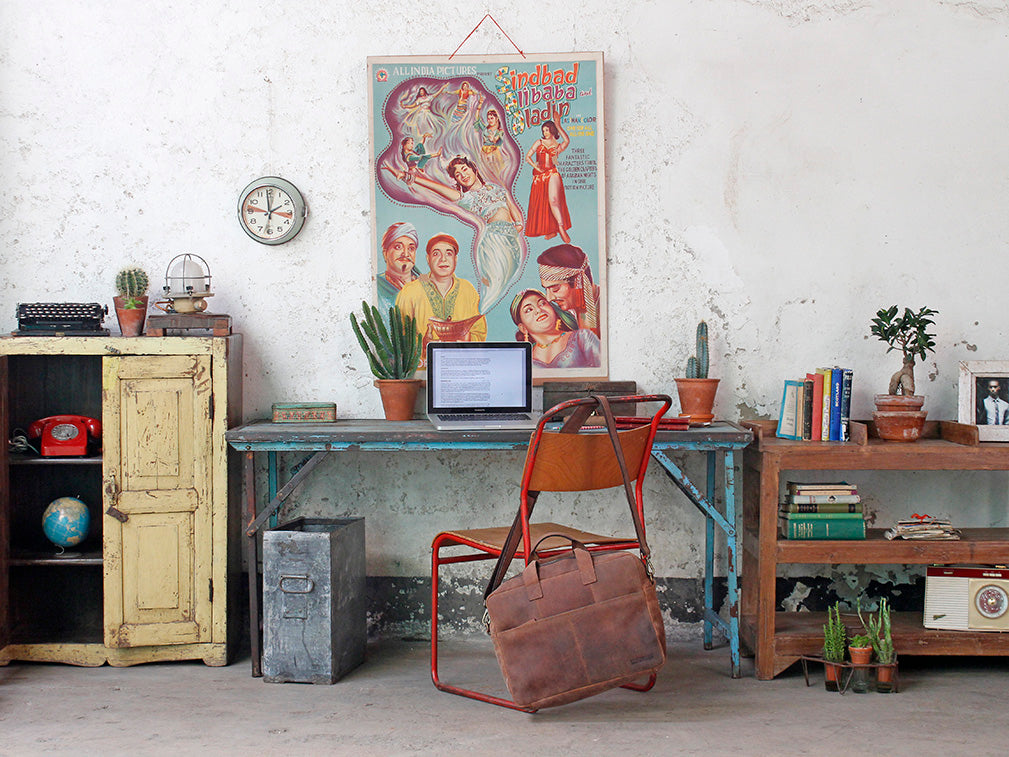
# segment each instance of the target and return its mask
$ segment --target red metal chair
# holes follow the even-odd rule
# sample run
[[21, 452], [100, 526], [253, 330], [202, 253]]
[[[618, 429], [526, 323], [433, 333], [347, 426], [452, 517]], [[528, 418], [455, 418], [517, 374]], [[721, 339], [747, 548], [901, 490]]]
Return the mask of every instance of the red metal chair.
[[[564, 533], [588, 546], [590, 551], [634, 550], [640, 548], [638, 537], [613, 537], [590, 533], [553, 523], [530, 524], [529, 518], [540, 492], [577, 492], [625, 486], [610, 437], [604, 428], [585, 423], [600, 406], [595, 396], [561, 402], [543, 415], [531, 436], [523, 471], [517, 519], [521, 522], [522, 541], [514, 555], [529, 564], [532, 546], [546, 533]], [[518, 710], [534, 712], [508, 699], [443, 682], [440, 678], [438, 653], [439, 583], [441, 566], [483, 560], [495, 560], [500, 556], [510, 529], [505, 527], [444, 531], [435, 536], [432, 546], [431, 673], [433, 683], [439, 690]], [[672, 404], [668, 395], [634, 395], [609, 398], [611, 404], [658, 403], [661, 407], [638, 421], [619, 425], [618, 433], [629, 476], [635, 484], [635, 505], [642, 525], [644, 521], [642, 487], [659, 421]], [[541, 557], [562, 553], [571, 546], [567, 541], [558, 538], [547, 540], [537, 549]], [[559, 429], [545, 429], [550, 418], [571, 411]], [[646, 691], [655, 684], [654, 674], [646, 683], [627, 685], [632, 689]], [[443, 549], [466, 547], [465, 552], [442, 556]]]

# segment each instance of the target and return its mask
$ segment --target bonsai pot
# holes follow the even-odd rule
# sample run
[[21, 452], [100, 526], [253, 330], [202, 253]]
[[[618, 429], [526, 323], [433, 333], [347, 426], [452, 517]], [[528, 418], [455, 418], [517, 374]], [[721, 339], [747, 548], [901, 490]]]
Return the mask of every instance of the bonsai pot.
[[373, 384], [379, 388], [386, 420], [395, 421], [413, 420], [414, 408], [421, 383], [421, 379], [376, 379]]
[[928, 411], [922, 410], [925, 397], [918, 395], [901, 395], [879, 394], [874, 397], [876, 411], [872, 414], [878, 435], [881, 439], [893, 441], [912, 442], [920, 437]]
[[117, 296], [113, 298], [117, 317], [122, 335], [127, 336], [139, 336], [143, 334], [148, 304], [148, 295], [132, 298], [141, 303], [141, 307], [135, 308], [127, 308], [123, 307], [128, 298]]
[[690, 415], [690, 423], [706, 423], [713, 420], [713, 405], [719, 379], [703, 378], [675, 378], [681, 410], [681, 415]]

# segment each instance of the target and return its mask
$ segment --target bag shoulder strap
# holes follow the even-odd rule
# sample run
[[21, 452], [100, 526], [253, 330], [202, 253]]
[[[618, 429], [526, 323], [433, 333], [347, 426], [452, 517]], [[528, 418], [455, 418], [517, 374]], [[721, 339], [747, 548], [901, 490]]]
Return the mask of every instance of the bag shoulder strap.
[[[602, 410], [605, 423], [623, 479], [624, 489], [630, 509], [641, 554], [647, 561], [650, 556], [650, 549], [646, 541], [644, 527], [638, 512], [635, 496], [628, 472], [614, 417], [608, 399], [602, 395], [590, 395], [595, 399]], [[518, 548], [522, 535], [522, 517], [520, 508], [513, 521], [484, 593], [484, 599], [499, 586]], [[581, 406], [575, 411], [578, 416], [577, 426], [570, 417], [562, 428], [562, 432], [575, 432], [588, 417], [588, 412], [577, 413], [590, 406]], [[539, 492], [529, 491], [528, 512], [530, 517]]]

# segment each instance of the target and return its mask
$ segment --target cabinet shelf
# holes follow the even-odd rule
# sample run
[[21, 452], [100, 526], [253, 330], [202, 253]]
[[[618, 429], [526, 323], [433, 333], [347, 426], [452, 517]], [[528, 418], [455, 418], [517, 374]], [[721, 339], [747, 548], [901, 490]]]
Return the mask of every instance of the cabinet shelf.
[[70, 465], [101, 466], [103, 459], [101, 455], [95, 455], [76, 457], [44, 457], [32, 455], [20, 455], [12, 454], [9, 458], [9, 464], [12, 466], [39, 466], [54, 465], [61, 466]]
[[[978, 442], [976, 427], [945, 421], [926, 425], [926, 437], [912, 443], [890, 442], [876, 438], [871, 423], [851, 422], [851, 442], [803, 442], [775, 438], [775, 423], [760, 421], [743, 423], [754, 432], [754, 442], [744, 451], [743, 542], [743, 588], [741, 600], [741, 639], [754, 651], [756, 676], [765, 680], [774, 677], [804, 656], [817, 654], [822, 646], [822, 613], [776, 611], [776, 582], [780, 564], [847, 565], [1009, 564], [1009, 528], [962, 528], [960, 541], [886, 540], [883, 529], [868, 529], [865, 540], [788, 540], [778, 537], [778, 514], [783, 472], [880, 470], [885, 471], [1009, 471], [1009, 445]], [[893, 641], [900, 655], [980, 655], [1009, 656], [1009, 633], [924, 629], [921, 612], [893, 613]]]
[[12, 554], [8, 564], [12, 566], [103, 566], [103, 557], [101, 551], [75, 552], [67, 552], [60, 555], [51, 553], [19, 551]]

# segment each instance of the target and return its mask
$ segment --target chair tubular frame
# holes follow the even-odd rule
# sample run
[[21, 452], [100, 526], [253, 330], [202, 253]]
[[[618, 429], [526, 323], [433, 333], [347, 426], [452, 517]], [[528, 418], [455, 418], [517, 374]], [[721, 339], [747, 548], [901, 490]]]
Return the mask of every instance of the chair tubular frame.
[[[465, 531], [445, 531], [437, 535], [432, 543], [431, 614], [431, 645], [430, 670], [433, 685], [439, 690], [508, 708], [531, 713], [536, 709], [521, 706], [509, 699], [444, 682], [439, 676], [439, 608], [440, 566], [498, 559], [504, 545], [493, 545], [468, 537]], [[529, 520], [540, 491], [530, 490], [537, 455], [545, 433], [557, 433], [546, 429], [547, 423], [558, 414], [573, 409], [559, 429], [559, 433], [578, 433], [599, 403], [595, 397], [583, 397], [562, 402], [545, 412], [532, 433], [522, 475], [518, 518], [521, 522], [522, 541], [515, 551], [515, 558], [522, 558], [527, 566], [533, 558], [532, 550], [534, 543]], [[636, 403], [661, 403], [659, 409], [640, 424], [649, 426], [638, 470], [628, 472], [634, 479], [634, 503], [640, 522], [644, 529], [643, 484], [659, 422], [672, 405], [669, 395], [649, 394], [606, 398], [613, 404]], [[617, 551], [639, 549], [650, 574], [651, 570], [646, 549], [636, 537], [586, 545], [590, 552]], [[653, 688], [656, 678], [653, 673], [646, 682], [628, 684], [623, 687], [641, 692]], [[543, 559], [570, 551], [570, 546], [553, 549], [540, 549], [537, 554]], [[469, 547], [473, 552], [442, 557], [441, 550], [451, 547]]]

